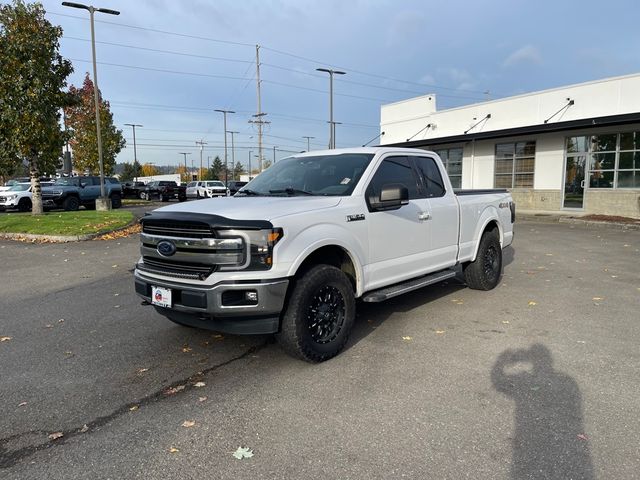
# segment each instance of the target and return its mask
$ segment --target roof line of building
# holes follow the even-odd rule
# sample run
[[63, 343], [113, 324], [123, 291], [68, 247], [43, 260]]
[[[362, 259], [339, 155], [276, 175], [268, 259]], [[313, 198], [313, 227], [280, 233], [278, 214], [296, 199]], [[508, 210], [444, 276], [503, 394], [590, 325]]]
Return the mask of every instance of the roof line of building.
[[421, 147], [442, 144], [466, 142], [474, 140], [481, 140], [525, 135], [554, 132], [579, 129], [589, 127], [598, 127], [622, 125], [636, 123], [640, 123], [640, 112], [633, 113], [589, 118], [568, 121], [533, 125], [492, 131], [462, 134], [444, 137], [440, 137], [388, 144], [383, 146], [412, 147]]

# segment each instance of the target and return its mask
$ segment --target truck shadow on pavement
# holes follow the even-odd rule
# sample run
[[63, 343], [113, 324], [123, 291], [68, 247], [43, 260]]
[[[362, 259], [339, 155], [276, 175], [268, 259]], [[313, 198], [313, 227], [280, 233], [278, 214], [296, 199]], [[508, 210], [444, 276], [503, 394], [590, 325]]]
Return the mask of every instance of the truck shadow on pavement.
[[512, 447], [511, 478], [517, 480], [530, 478], [543, 479], [555, 479], [594, 480], [595, 476], [588, 444], [588, 438], [584, 430], [581, 393], [576, 381], [572, 377], [554, 369], [552, 355], [548, 348], [541, 344], [536, 344], [527, 349], [507, 350], [499, 355], [491, 371], [491, 380], [495, 389], [515, 401], [515, 417]]

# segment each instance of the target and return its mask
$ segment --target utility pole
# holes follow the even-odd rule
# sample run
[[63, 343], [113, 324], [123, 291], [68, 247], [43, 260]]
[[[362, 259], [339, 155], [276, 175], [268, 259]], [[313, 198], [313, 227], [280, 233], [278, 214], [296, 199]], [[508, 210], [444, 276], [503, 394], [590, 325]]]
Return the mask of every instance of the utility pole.
[[315, 139], [315, 137], [311, 136], [305, 136], [301, 137], [307, 139], [307, 152], [311, 151], [310, 150], [310, 139]]
[[228, 131], [227, 133], [231, 134], [231, 141], [232, 161], [232, 180], [235, 180], [235, 153], [234, 138], [234, 134], [239, 134], [239, 132], [237, 131]]
[[196, 141], [195, 143], [200, 146], [200, 169], [198, 173], [198, 180], [202, 180], [203, 159], [203, 146], [207, 144], [207, 142], [204, 142], [202, 138], [200, 141]]
[[251, 162], [252, 152], [250, 149], [248, 152], [248, 158], [249, 176], [249, 181], [251, 180], [251, 176], [252, 172], [251, 167]]
[[258, 147], [259, 169], [260, 173], [262, 170], [262, 161], [263, 157], [262, 148], [263, 125], [271, 123], [262, 119], [266, 114], [261, 111], [261, 91], [260, 68], [259, 50], [260, 46], [256, 44], [256, 68], [257, 90], [257, 113], [253, 115], [254, 119], [249, 121], [249, 123], [257, 124], [258, 130]]
[[96, 12], [114, 15], [120, 15], [119, 11], [108, 9], [95, 7], [73, 2], [62, 2], [63, 6], [88, 10], [90, 14], [90, 22], [91, 40], [93, 63], [93, 75], [94, 97], [96, 121], [98, 157], [99, 161], [100, 179], [100, 202], [96, 202], [96, 210], [108, 210], [112, 207], [106, 197], [105, 188], [101, 130], [99, 108], [99, 92], [97, 74], [97, 67], [95, 43], [94, 12]]
[[137, 163], [137, 157], [136, 140], [136, 136], [135, 131], [136, 127], [143, 127], [143, 125], [137, 124], [135, 124], [125, 123], [126, 126], [131, 126], [133, 130], [133, 134], [134, 152], [134, 164]]
[[188, 152], [180, 152], [178, 153], [184, 156], [184, 160], [185, 174], [187, 177], [187, 182], [191, 181], [190, 175], [188, 175], [187, 160], [187, 155], [189, 155], [192, 153]]
[[274, 166], [276, 162], [276, 148], [278, 148], [277, 146], [273, 146], [273, 162]]
[[225, 170], [225, 187], [228, 182], [228, 166], [227, 143], [227, 113], [237, 113], [230, 110], [218, 109], [213, 110], [217, 112], [223, 113], [224, 143], [224, 148]]
[[330, 126], [329, 149], [335, 149], [335, 123], [333, 119], [333, 79], [334, 75], [343, 75], [347, 72], [324, 68], [318, 68], [315, 70], [322, 72], [328, 73], [330, 81], [329, 100], [329, 111], [330, 117], [329, 122]]

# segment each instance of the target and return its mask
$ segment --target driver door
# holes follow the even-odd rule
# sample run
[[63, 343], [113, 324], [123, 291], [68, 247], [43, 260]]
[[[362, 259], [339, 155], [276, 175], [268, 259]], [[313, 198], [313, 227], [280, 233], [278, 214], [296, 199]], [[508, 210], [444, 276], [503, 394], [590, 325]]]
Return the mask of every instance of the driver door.
[[[365, 194], [369, 211], [367, 218], [369, 242], [370, 263], [365, 266], [365, 275], [369, 280], [365, 289], [372, 289], [391, 284], [419, 275], [424, 268], [430, 246], [429, 226], [423, 217], [429, 208], [428, 201], [422, 193], [419, 180], [407, 156], [386, 156], [379, 165], [366, 190]], [[370, 204], [380, 193], [383, 186], [388, 184], [401, 184], [407, 188], [409, 195], [409, 203], [391, 211], [372, 211]]]

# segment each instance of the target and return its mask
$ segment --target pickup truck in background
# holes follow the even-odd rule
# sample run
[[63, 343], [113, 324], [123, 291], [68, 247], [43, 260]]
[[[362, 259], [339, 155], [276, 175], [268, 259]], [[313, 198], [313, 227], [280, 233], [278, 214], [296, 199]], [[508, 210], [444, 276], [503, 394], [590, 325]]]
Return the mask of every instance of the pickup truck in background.
[[[81, 205], [88, 209], [95, 209], [96, 203], [96, 199], [100, 197], [101, 191], [99, 176], [78, 176], [76, 177], [60, 177], [50, 186], [42, 188], [42, 193], [43, 207], [46, 209], [52, 209], [61, 208], [68, 211], [77, 211]], [[104, 177], [105, 195], [111, 199], [112, 208], [116, 209], [121, 207], [122, 203], [122, 189], [121, 185], [117, 179], [113, 177]]]
[[163, 203], [175, 198], [182, 202], [186, 200], [186, 186], [180, 186], [174, 181], [153, 181], [146, 184], [146, 186], [140, 194], [140, 198], [150, 200], [158, 197]]
[[143, 182], [139, 181], [127, 181], [122, 184], [123, 194], [123, 198], [131, 197], [144, 199], [145, 197], [143, 194], [147, 185]]
[[357, 298], [365, 302], [379, 302], [456, 276], [460, 269], [469, 288], [489, 291], [498, 284], [502, 271], [502, 249], [512, 243], [516, 208], [507, 190], [453, 191], [441, 160], [434, 152], [412, 149], [378, 147], [314, 151], [283, 159], [259, 175], [232, 197], [164, 207], [142, 217], [141, 256], [135, 268], [135, 290], [139, 296], [174, 323], [236, 334], [275, 334], [284, 349], [294, 356], [313, 363], [326, 360], [341, 352], [354, 323]]

